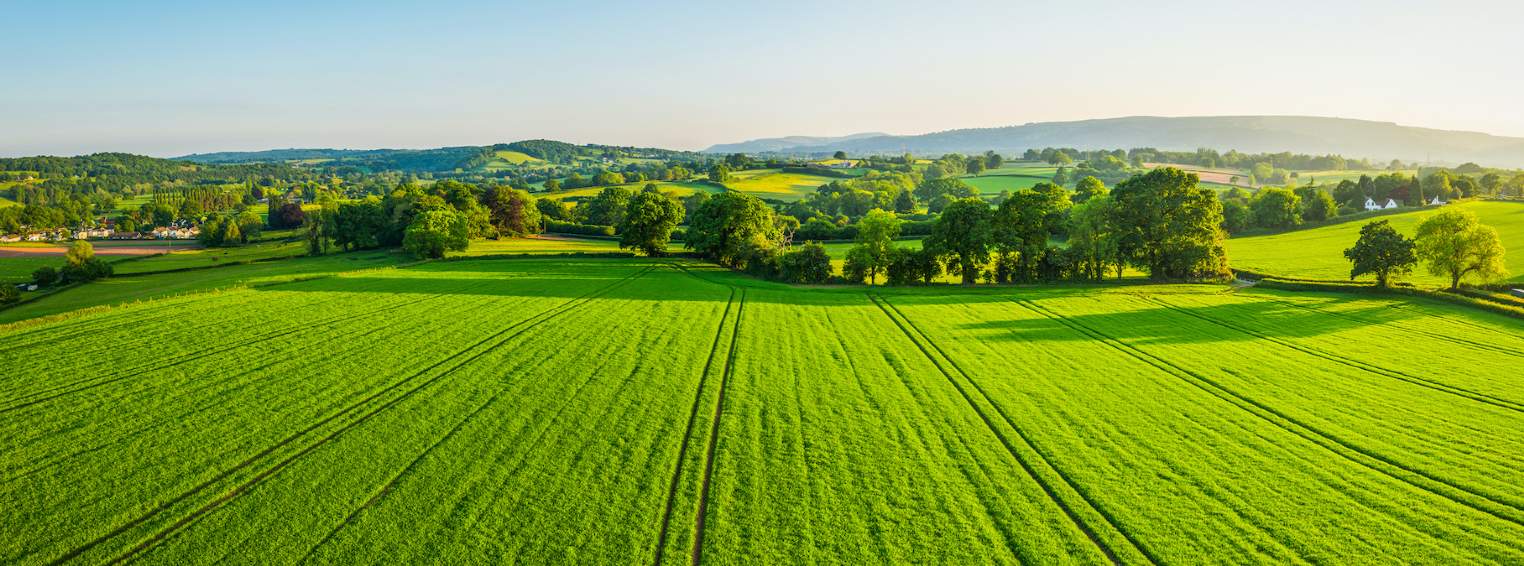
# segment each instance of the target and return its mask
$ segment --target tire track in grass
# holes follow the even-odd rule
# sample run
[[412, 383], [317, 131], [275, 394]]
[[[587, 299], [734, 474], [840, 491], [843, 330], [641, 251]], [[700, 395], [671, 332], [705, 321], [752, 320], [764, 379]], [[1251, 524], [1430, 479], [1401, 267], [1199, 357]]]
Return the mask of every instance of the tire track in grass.
[[[351, 421], [292, 455], [278, 462], [150, 537], [111, 561], [115, 563], [123, 562], [155, 546], [201, 517], [225, 505], [263, 480], [287, 467], [301, 457], [321, 447], [341, 435], [473, 361], [538, 325], [576, 308], [649, 272], [653, 268], [647, 267], [602, 288], [562, 303], [517, 322], [370, 395], [293, 434], [210, 479], [101, 536], [73, 549], [48, 563], [62, 564], [154, 518], [161, 513], [222, 481], [314, 431], [346, 415], [354, 414]], [[501, 337], [497, 342], [369, 411], [358, 413], [387, 393], [397, 389], [467, 353]]]
[[1524, 526], [1524, 510], [1505, 502], [1498, 501], [1483, 493], [1425, 473], [1319, 429], [1283, 413], [1264, 403], [1247, 398], [1207, 377], [1125, 343], [1114, 337], [1026, 300], [1010, 298], [1010, 301], [1030, 311], [1064, 325], [1131, 357], [1150, 365], [1248, 413], [1351, 462], [1429, 493], [1518, 526]]
[[[375, 493], [347, 516], [307, 551], [297, 563], [301, 564], [309, 562], [314, 554], [350, 525], [364, 512], [372, 507], [393, 490], [402, 479], [411, 474], [424, 459], [436, 449], [458, 433], [482, 412], [494, 404], [500, 397], [516, 389], [506, 386], [493, 394], [485, 403], [476, 408], [446, 434], [431, 444], [405, 467], [388, 481]], [[542, 359], [533, 368], [537, 369], [545, 363]], [[548, 431], [548, 427], [539, 434], [542, 436]], [[555, 421], [559, 419], [558, 415], [550, 421]], [[575, 397], [575, 392], [568, 400]], [[729, 307], [727, 303], [727, 315]]]
[[1066, 516], [1104, 555], [1113, 565], [1125, 562], [1114, 548], [1103, 539], [1084, 517], [1071, 505], [1058, 495], [1058, 491], [1010, 441], [968, 391], [932, 352], [934, 350], [983, 398], [1018, 436], [1027, 450], [1031, 451], [1067, 488], [1075, 493], [1089, 510], [1097, 515], [1110, 529], [1122, 537], [1137, 556], [1130, 556], [1129, 560], [1136, 558], [1149, 563], [1157, 563], [1161, 561], [1129, 534], [1118, 526], [1117, 521], [1095, 504], [1091, 497], [1054, 465], [1038, 450], [1024, 431], [990, 399], [987, 393], [933, 341], [894, 305], [880, 296], [869, 293], [869, 297], [899, 329], [945, 377], [1005, 447], [1012, 457]]
[[[1423, 336], [1464, 346], [1468, 346], [1514, 357], [1524, 358], [1524, 352], [1483, 342], [1479, 342], [1440, 333], [1406, 327], [1367, 319], [1358, 316], [1302, 304], [1264, 294], [1255, 294], [1254, 297], [1280, 304], [1317, 313], [1344, 318], [1371, 325], [1380, 325], [1385, 328]], [[1443, 318], [1449, 322], [1476, 327], [1467, 322], [1448, 318]], [[1421, 313], [1425, 316], [1438, 316], [1428, 313]], [[1482, 327], [1485, 330], [1496, 330]]]
[[676, 503], [680, 480], [695, 427], [700, 415], [700, 409], [713, 364], [718, 352], [736, 295], [736, 290], [732, 286], [727, 304], [718, 325], [710, 353], [702, 370], [696, 393], [669, 486], [669, 490], [655, 548], [654, 564], [659, 566], [662, 562], [672, 516]]
[[416, 300], [405, 300], [399, 303], [357, 314], [347, 313], [314, 322], [300, 324], [287, 329], [259, 334], [251, 338], [216, 348], [174, 357], [167, 362], [157, 361], [100, 376], [89, 377], [6, 400], [15, 404], [0, 409], [0, 414], [3, 414], [133, 377], [145, 373], [167, 369], [193, 361], [217, 355], [262, 342], [313, 329], [317, 327], [344, 321], [363, 320], [421, 303], [445, 297], [450, 293], [443, 293]]
[[1524, 414], [1524, 404], [1497, 397], [1483, 393], [1372, 364], [1278, 338], [1265, 333], [1212, 317], [1197, 313], [1155, 297], [1139, 296], [1143, 299], [1168, 309], [1214, 325], [1270, 342], [1321, 359], [1339, 364], [1372, 374], [1394, 379], [1422, 387]]
[[725, 396], [734, 368], [739, 334], [741, 330], [746, 301], [747, 290], [742, 288], [728, 351], [720, 385], [709, 437], [693, 533], [694, 538], [690, 564], [696, 566], [701, 563], [703, 538], [708, 499], [715, 460], [721, 418], [725, 404]]

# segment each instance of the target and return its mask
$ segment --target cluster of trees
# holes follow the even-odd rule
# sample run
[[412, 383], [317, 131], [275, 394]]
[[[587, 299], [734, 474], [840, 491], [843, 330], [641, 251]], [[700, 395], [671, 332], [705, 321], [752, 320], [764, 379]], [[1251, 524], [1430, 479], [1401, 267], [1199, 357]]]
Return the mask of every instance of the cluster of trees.
[[1414, 238], [1405, 237], [1385, 220], [1373, 221], [1362, 227], [1359, 238], [1354, 246], [1344, 251], [1344, 255], [1352, 264], [1350, 279], [1373, 274], [1379, 287], [1387, 287], [1400, 277], [1409, 273], [1422, 260], [1430, 274], [1449, 278], [1451, 290], [1457, 290], [1464, 278], [1473, 277], [1484, 282], [1507, 277], [1504, 261], [1505, 250], [1495, 229], [1480, 223], [1472, 212], [1460, 209], [1449, 209], [1429, 217], [1420, 224]]
[[413, 183], [400, 184], [384, 197], [373, 195], [355, 201], [323, 203], [321, 209], [307, 212], [303, 219], [303, 229], [313, 253], [324, 253], [330, 245], [346, 250], [368, 249], [399, 246], [418, 257], [437, 258], [452, 250], [464, 250], [471, 239], [520, 236], [539, 232], [542, 228], [542, 218], [534, 198], [526, 191], [503, 185], [483, 187], [446, 179], [426, 187]]
[[[1333, 154], [1321, 155], [1300, 154], [1288, 152], [1247, 154], [1232, 150], [1224, 152], [1206, 148], [1200, 148], [1193, 152], [1167, 151], [1150, 148], [1135, 148], [1127, 151], [1128, 158], [1138, 163], [1146, 162], [1183, 164], [1211, 168], [1247, 169], [1260, 178], [1259, 182], [1289, 182], [1289, 175], [1277, 181], [1266, 177], [1274, 177], [1276, 171], [1370, 169], [1379, 168], [1368, 160], [1348, 158]], [[1386, 165], [1391, 170], [1403, 169], [1403, 163], [1395, 160]]]
[[1240, 187], [1220, 194], [1223, 207], [1223, 227], [1231, 233], [1237, 233], [1254, 228], [1277, 229], [1294, 227], [1307, 222], [1317, 222], [1334, 218], [1342, 214], [1334, 196], [1324, 189], [1314, 186], [1293, 186], [1286, 187], [1265, 187], [1255, 190], [1252, 194]]
[[235, 213], [214, 215], [210, 217], [201, 225], [198, 239], [205, 245], [212, 247], [219, 247], [246, 244], [252, 239], [258, 239], [262, 232], [264, 222], [258, 214], [248, 209]]

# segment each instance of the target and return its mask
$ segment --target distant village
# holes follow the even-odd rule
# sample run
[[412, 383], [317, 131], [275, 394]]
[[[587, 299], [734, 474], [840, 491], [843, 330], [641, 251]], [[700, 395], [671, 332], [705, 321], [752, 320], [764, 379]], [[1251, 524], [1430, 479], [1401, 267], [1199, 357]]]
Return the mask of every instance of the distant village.
[[187, 220], [176, 221], [167, 226], [156, 227], [149, 231], [119, 231], [115, 229], [115, 219], [106, 218], [99, 221], [96, 226], [82, 226], [72, 230], [63, 228], [27, 231], [20, 233], [0, 235], [0, 243], [31, 242], [57, 242], [73, 240], [189, 240], [196, 239], [200, 233], [200, 228]]

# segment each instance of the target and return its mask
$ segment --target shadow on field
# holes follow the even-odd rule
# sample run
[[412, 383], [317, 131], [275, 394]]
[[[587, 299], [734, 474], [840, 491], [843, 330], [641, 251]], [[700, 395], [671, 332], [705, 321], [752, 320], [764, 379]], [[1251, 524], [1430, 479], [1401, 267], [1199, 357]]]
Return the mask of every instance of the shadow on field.
[[[1137, 344], [1173, 344], [1227, 342], [1253, 342], [1261, 339], [1255, 334], [1277, 338], [1307, 338], [1414, 318], [1422, 315], [1375, 304], [1363, 308], [1341, 310], [1342, 315], [1334, 315], [1269, 301], [1242, 301], [1213, 305], [1166, 305], [1138, 302], [1118, 297], [1119, 301], [1128, 301], [1116, 310], [1096, 313], [1074, 313], [1060, 304], [1038, 300], [1038, 306], [1063, 317], [1067, 322]], [[1008, 303], [1009, 308], [1002, 311], [1020, 317], [963, 324], [959, 327], [982, 332], [979, 338], [993, 340], [1048, 341], [1092, 340], [1091, 336], [1015, 303]]]

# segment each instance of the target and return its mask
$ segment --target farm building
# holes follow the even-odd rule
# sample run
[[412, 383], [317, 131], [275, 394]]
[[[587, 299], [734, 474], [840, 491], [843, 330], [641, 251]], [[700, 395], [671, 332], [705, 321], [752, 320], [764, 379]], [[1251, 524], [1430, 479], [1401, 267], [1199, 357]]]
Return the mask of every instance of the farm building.
[[1444, 205], [1448, 203], [1443, 200], [1440, 196], [1436, 195], [1429, 203], [1429, 205], [1434, 206]]

